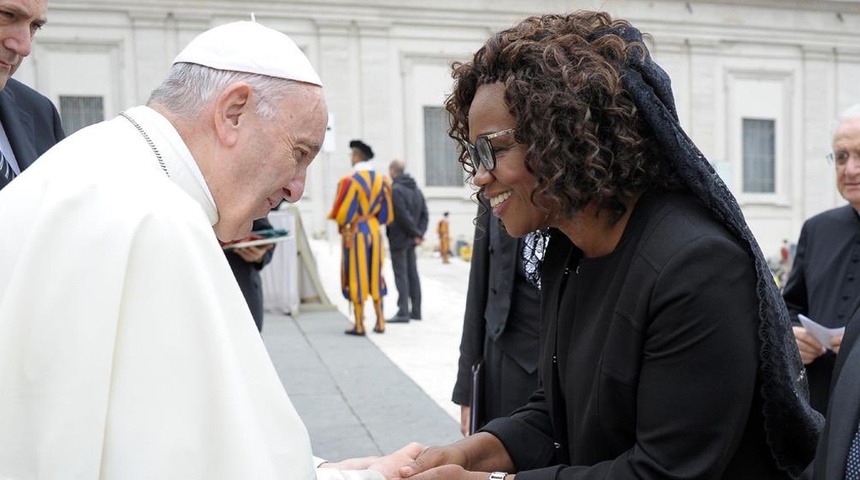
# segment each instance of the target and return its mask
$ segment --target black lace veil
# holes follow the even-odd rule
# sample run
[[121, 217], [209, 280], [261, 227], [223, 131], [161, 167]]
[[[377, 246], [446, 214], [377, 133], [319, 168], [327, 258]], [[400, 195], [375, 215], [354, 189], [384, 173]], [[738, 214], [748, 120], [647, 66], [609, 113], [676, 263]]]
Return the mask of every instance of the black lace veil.
[[[778, 465], [791, 475], [798, 476], [811, 461], [815, 451], [818, 433], [823, 425], [823, 417], [808, 405], [808, 390], [805, 374], [792, 331], [788, 313], [757, 242], [753, 236], [734, 197], [708, 161], [682, 129], [675, 108], [669, 77], [650, 57], [647, 51], [640, 55], [628, 55], [621, 67], [623, 84], [638, 108], [642, 117], [649, 123], [665, 154], [685, 184], [741, 242], [755, 262], [759, 308], [760, 367], [759, 374], [767, 440]], [[612, 27], [594, 34], [593, 39], [608, 34], [615, 34], [630, 42], [638, 42], [643, 45], [641, 33], [633, 27]]]

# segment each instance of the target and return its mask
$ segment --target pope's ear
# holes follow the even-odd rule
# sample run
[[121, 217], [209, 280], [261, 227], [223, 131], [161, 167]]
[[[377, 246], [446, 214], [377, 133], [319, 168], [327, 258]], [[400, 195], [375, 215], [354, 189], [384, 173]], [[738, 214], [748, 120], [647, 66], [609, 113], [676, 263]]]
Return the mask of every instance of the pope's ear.
[[248, 121], [250, 115], [254, 113], [250, 103], [253, 90], [251, 86], [244, 82], [238, 82], [228, 86], [216, 100], [214, 111], [216, 132], [221, 142], [228, 146], [233, 146], [239, 138], [239, 128]]

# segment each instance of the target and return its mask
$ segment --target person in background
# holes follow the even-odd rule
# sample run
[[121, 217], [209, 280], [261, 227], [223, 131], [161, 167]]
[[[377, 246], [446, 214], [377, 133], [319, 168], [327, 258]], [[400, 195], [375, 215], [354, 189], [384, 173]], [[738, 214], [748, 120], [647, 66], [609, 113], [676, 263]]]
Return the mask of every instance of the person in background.
[[835, 169], [837, 189], [848, 204], [820, 213], [803, 223], [791, 271], [783, 289], [783, 297], [794, 323], [793, 332], [808, 376], [811, 405], [822, 414], [826, 412], [833, 370], [840, 347], [842, 335], [835, 336], [829, 345], [823, 345], [801, 325], [796, 315], [801, 314], [828, 328], [845, 327], [852, 312], [851, 308], [860, 298], [860, 289], [857, 285], [860, 277], [860, 183], [860, 104], [848, 108], [839, 115], [832, 137], [832, 159]]
[[[382, 479], [391, 476], [393, 466], [416, 456], [421, 445], [408, 445], [391, 456], [324, 464], [313, 456], [309, 434], [280, 382], [220, 245], [248, 235], [254, 218], [263, 218], [282, 198], [295, 203], [303, 194], [307, 169], [321, 148], [328, 116], [321, 80], [297, 45], [287, 35], [253, 22], [233, 22], [200, 33], [177, 55], [167, 77], [144, 105], [130, 108], [115, 118], [87, 127], [59, 143], [0, 193], [0, 223], [14, 233], [0, 237], [0, 478], [135, 480], [184, 480]], [[17, 17], [15, 8], [3, 21]]]
[[[253, 318], [258, 331], [262, 332], [264, 316], [264, 294], [260, 272], [267, 265], [271, 262], [274, 253], [275, 243], [236, 248], [229, 248], [225, 250], [225, 255], [251, 312]], [[272, 225], [267, 218], [261, 218], [253, 221], [251, 232], [271, 229]]]
[[342, 240], [341, 284], [343, 297], [351, 301], [354, 313], [354, 327], [343, 332], [349, 335], [364, 336], [364, 305], [368, 295], [372, 299], [377, 321], [373, 329], [375, 333], [385, 333], [385, 320], [383, 313], [382, 299], [387, 293], [387, 287], [382, 272], [384, 261], [384, 250], [380, 227], [392, 223], [394, 216], [392, 201], [391, 182], [385, 175], [376, 171], [371, 160], [375, 156], [370, 146], [359, 140], [352, 140], [350, 144], [353, 173], [339, 180], [335, 199], [328, 217], [338, 224]]
[[860, 301], [852, 308], [832, 374], [832, 382], [828, 401], [826, 420], [816, 452], [815, 458], [801, 478], [805, 480], [860, 480], [860, 402], [860, 348], [856, 347], [860, 328]]
[[405, 170], [405, 164], [400, 160], [393, 160], [389, 166], [389, 173], [392, 180], [392, 200], [394, 211], [394, 220], [386, 228], [393, 271], [398, 292], [398, 309], [396, 315], [388, 319], [388, 323], [405, 323], [411, 320], [421, 320], [421, 287], [417, 267], [416, 248], [422, 244], [429, 220], [425, 198], [413, 178]]
[[3, 60], [9, 67], [0, 69], [0, 144], [0, 189], [2, 189], [32, 164], [46, 151], [65, 137], [58, 111], [49, 99], [11, 77], [31, 50], [33, 35], [46, 24], [47, 0], [0, 1], [0, 10], [14, 8], [14, 14], [0, 22], [0, 50], [3, 54]]
[[[474, 236], [457, 378], [452, 395], [453, 402], [461, 406], [461, 433], [468, 436], [473, 407], [482, 423], [473, 426], [477, 429], [490, 420], [509, 415], [517, 408], [526, 404], [529, 397], [538, 387], [537, 371], [539, 347], [540, 292], [535, 281], [529, 279], [524, 240], [509, 236], [498, 218], [492, 215], [486, 202], [479, 205]], [[482, 360], [483, 364], [481, 405], [471, 405], [471, 371], [473, 364]]]
[[452, 117], [449, 133], [462, 147], [459, 159], [481, 195], [512, 236], [547, 231], [548, 241], [541, 267], [540, 389], [513, 415], [491, 421], [477, 433], [446, 446], [430, 447], [398, 473], [411, 480], [532, 479], [574, 480], [597, 479], [629, 480], [708, 479], [743, 480], [784, 479], [801, 474], [813, 457], [822, 417], [808, 405], [801, 360], [792, 336], [789, 318], [768, 266], [732, 194], [680, 126], [668, 75], [652, 61], [639, 29], [604, 12], [579, 11], [571, 14], [534, 16], [491, 36], [468, 62], [454, 64], [454, 86], [445, 106]]
[[437, 224], [436, 230], [439, 240], [439, 249], [442, 260], [445, 264], [449, 263], [450, 247], [450, 227], [448, 218], [449, 216], [449, 212], [444, 212], [442, 217]]

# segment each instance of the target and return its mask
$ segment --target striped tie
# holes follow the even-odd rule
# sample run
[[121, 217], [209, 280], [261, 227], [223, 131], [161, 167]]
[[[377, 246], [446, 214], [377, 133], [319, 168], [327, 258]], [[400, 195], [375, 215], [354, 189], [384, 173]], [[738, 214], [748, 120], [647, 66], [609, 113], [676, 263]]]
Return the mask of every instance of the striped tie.
[[15, 172], [13, 171], [11, 166], [2, 152], [0, 152], [0, 190], [4, 187], [9, 183], [10, 183], [15, 176]]
[[860, 429], [859, 427], [849, 448], [844, 479], [847, 480], [856, 480], [860, 479]]

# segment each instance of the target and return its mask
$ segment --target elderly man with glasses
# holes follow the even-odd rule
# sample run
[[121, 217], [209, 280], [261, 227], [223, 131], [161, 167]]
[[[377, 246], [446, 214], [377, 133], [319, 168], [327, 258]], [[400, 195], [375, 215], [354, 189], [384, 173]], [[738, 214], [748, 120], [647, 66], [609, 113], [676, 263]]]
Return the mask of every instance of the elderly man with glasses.
[[860, 104], [858, 104], [847, 109], [838, 117], [832, 140], [832, 153], [828, 156], [835, 168], [837, 188], [848, 204], [816, 215], [805, 222], [800, 233], [796, 255], [783, 295], [793, 321], [796, 340], [809, 380], [811, 405], [822, 414], [826, 413], [832, 372], [842, 341], [842, 335], [835, 335], [828, 344], [823, 345], [797, 322], [800, 313], [820, 324], [830, 328], [844, 327], [852, 314], [854, 305], [860, 297], [860, 215]]

